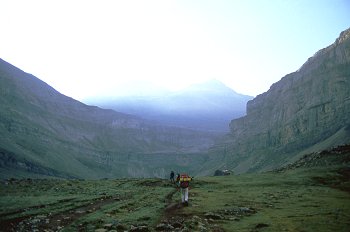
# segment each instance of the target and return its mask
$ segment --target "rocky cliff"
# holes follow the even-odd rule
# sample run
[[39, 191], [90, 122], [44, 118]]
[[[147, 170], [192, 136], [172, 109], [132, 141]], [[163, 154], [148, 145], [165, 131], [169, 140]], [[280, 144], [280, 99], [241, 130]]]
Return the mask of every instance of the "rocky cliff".
[[247, 116], [234, 120], [230, 124], [230, 133], [226, 142], [220, 146], [219, 153], [223, 154], [230, 167], [239, 172], [262, 170], [268, 170], [292, 159], [305, 149], [313, 147], [317, 149], [317, 144], [323, 149], [350, 141], [350, 28], [340, 34], [339, 38], [332, 45], [319, 51], [304, 64], [299, 70], [284, 77], [278, 82], [272, 85], [268, 91], [258, 96], [247, 103]]

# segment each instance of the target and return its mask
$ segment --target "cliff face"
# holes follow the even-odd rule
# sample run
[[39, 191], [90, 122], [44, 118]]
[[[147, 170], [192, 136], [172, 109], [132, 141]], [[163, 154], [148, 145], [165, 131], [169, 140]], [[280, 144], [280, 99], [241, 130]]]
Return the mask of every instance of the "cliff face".
[[[234, 166], [241, 171], [256, 169], [260, 170], [270, 166], [264, 161], [271, 158], [268, 153], [278, 153], [288, 158], [299, 151], [328, 139], [339, 131], [344, 129], [345, 137], [333, 139], [331, 145], [336, 145], [350, 140], [350, 28], [340, 34], [339, 38], [330, 46], [319, 51], [312, 57], [297, 71], [287, 75], [278, 82], [272, 85], [270, 90], [247, 103], [247, 116], [234, 120], [230, 124], [231, 133], [228, 142], [232, 158], [235, 162]], [[236, 159], [246, 155], [251, 161], [249, 165], [241, 166], [242, 159]]]

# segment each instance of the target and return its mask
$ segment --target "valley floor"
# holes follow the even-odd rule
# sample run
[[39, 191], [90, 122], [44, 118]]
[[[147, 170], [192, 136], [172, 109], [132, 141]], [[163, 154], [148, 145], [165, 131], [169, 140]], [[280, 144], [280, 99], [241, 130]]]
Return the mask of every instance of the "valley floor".
[[350, 168], [346, 166], [333, 166], [326, 168], [315, 168], [288, 170], [280, 173], [248, 174], [236, 176], [194, 178], [190, 191], [190, 203], [188, 207], [184, 207], [180, 202], [180, 193], [169, 181], [158, 179], [128, 179], [91, 181], [87, 180], [34, 180], [30, 179], [2, 181], [0, 191], [0, 231], [156, 231], [337, 231], [350, 231]]

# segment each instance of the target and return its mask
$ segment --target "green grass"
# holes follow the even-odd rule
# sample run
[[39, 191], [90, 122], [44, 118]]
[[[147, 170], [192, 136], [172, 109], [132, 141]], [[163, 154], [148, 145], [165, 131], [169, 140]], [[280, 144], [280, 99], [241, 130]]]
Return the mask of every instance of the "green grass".
[[265, 231], [348, 231], [350, 227], [350, 202], [349, 193], [315, 182], [314, 177], [332, 178], [336, 176], [335, 172], [319, 168], [321, 169], [297, 170], [291, 171], [278, 175], [274, 173], [219, 177], [211, 178], [200, 178], [206, 183], [194, 188], [191, 192], [194, 207], [186, 208], [186, 213], [198, 215], [203, 214], [208, 211], [217, 212], [224, 210], [228, 210], [235, 207], [245, 207], [254, 209], [255, 213], [250, 216], [245, 216], [239, 220], [224, 220], [220, 222], [227, 231], [250, 231], [263, 224], [267, 226], [262, 229]]
[[[147, 226], [152, 232], [160, 222], [174, 223], [174, 220], [180, 220], [184, 227], [191, 231], [202, 231], [204, 226], [207, 231], [349, 231], [350, 225], [350, 201], [349, 192], [338, 189], [349, 185], [349, 180], [343, 178], [337, 172], [340, 167], [326, 168], [298, 169], [280, 173], [246, 174], [237, 176], [211, 177], [205, 177], [195, 178], [190, 187], [190, 207], [174, 207], [170, 212], [166, 210], [170, 204], [175, 205], [180, 202], [180, 194], [167, 180], [155, 179], [130, 179], [81, 181], [77, 180], [15, 180], [8, 184], [2, 183], [0, 190], [0, 224], [3, 228], [7, 221], [24, 220], [34, 228], [45, 229], [57, 229], [60, 225], [64, 231], [93, 231], [111, 224], [109, 229], [128, 230], [133, 226]], [[20, 232], [29, 229], [22, 225], [18, 227]], [[207, 213], [220, 217], [213, 219]], [[45, 220], [51, 223], [45, 224]]]

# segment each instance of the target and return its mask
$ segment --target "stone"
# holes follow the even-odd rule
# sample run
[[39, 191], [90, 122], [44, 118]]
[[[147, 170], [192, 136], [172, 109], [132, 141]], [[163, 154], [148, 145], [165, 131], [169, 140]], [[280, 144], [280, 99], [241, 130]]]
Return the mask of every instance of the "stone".
[[175, 222], [171, 225], [175, 228], [179, 228], [184, 227], [182, 226], [184, 225], [179, 222]]
[[134, 226], [132, 225], [129, 231], [130, 232], [148, 232], [149, 230], [149, 228], [148, 227], [143, 225], [144, 226]]
[[111, 223], [106, 223], [108, 224], [104, 224], [103, 227], [107, 229], [108, 229], [112, 228], [113, 224]]
[[255, 213], [255, 210], [254, 210], [250, 208], [244, 207], [240, 207], [239, 209], [242, 213], [246, 214]]
[[157, 231], [166, 231], [173, 230], [174, 228], [172, 225], [163, 223], [161, 223], [157, 225], [156, 228]]
[[100, 229], [96, 229], [95, 232], [107, 232], [109, 230], [102, 228], [98, 228]]
[[199, 225], [198, 227], [199, 231], [204, 232], [209, 230], [203, 225]]
[[201, 220], [199, 219], [201, 218], [196, 215], [195, 215], [191, 218], [198, 221]]
[[75, 213], [79, 214], [83, 214], [87, 212], [83, 210], [76, 210]]
[[229, 220], [234, 221], [239, 221], [241, 219], [234, 217], [230, 217]]

